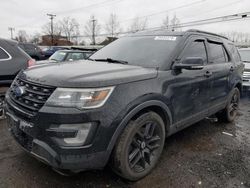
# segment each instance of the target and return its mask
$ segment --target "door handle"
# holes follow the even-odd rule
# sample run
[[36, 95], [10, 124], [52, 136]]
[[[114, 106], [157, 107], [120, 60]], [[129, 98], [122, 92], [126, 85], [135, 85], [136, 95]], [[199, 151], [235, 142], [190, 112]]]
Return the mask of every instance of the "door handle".
[[212, 76], [212, 72], [208, 71], [205, 71], [207, 72], [203, 75], [208, 78]]

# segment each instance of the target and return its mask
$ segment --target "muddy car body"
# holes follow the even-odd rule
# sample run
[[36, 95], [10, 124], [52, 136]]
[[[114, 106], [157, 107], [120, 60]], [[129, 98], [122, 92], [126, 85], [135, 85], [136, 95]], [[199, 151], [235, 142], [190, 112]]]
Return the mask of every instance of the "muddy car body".
[[214, 114], [221, 119], [232, 122], [236, 116], [242, 84], [242, 76], [244, 65], [235, 59], [232, 48], [236, 50], [232, 42], [223, 37], [214, 34], [193, 30], [185, 32], [167, 32], [163, 31], [139, 33], [119, 39], [92, 55], [88, 61], [55, 64], [48, 66], [31, 68], [19, 74], [8, 93], [6, 97], [6, 108], [9, 124], [13, 136], [22, 147], [31, 154], [59, 171], [68, 170], [75, 172], [91, 169], [101, 169], [110, 161], [113, 170], [123, 177], [130, 180], [137, 180], [148, 174], [155, 166], [160, 156], [166, 137], [194, 123]]
[[246, 91], [250, 91], [250, 48], [241, 48], [243, 49], [239, 49], [239, 52], [241, 56], [241, 59], [245, 65], [245, 68], [243, 76], [243, 86]]

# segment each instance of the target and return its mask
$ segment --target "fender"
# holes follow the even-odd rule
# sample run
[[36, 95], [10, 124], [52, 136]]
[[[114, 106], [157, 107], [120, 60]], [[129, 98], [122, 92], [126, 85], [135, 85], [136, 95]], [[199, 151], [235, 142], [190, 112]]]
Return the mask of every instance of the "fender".
[[132, 117], [138, 113], [140, 111], [148, 107], [153, 106], [157, 106], [164, 110], [165, 112], [168, 116], [169, 120], [169, 124], [167, 128], [168, 129], [170, 129], [170, 124], [171, 126], [173, 122], [172, 119], [172, 115], [170, 110], [166, 104], [161, 101], [157, 100], [151, 100], [140, 104], [133, 109], [123, 118], [121, 122], [117, 127], [116, 131], [114, 133], [108, 146], [108, 150], [111, 154], [111, 152], [118, 138], [121, 134], [124, 129], [129, 121], [130, 121]]
[[240, 84], [240, 88], [239, 89], [241, 93], [243, 88], [242, 81], [242, 80], [237, 79], [237, 81], [236, 79], [232, 89], [236, 87], [237, 87], [238, 84]]

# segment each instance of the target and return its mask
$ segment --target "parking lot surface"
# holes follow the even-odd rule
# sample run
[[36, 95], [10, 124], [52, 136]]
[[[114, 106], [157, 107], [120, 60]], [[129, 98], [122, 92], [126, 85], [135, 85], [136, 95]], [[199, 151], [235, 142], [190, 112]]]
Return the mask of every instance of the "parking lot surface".
[[15, 142], [10, 135], [7, 128], [6, 121], [0, 120], [0, 188], [18, 187], [33, 188], [45, 188], [52, 187], [54, 188], [95, 187], [184, 187], [250, 187], [250, 99], [244, 98], [241, 103], [240, 111], [236, 121], [230, 124], [218, 123], [213, 123], [207, 120], [202, 121], [166, 139], [165, 147], [160, 161], [157, 166], [151, 174], [145, 178], [137, 182], [128, 182], [121, 179], [110, 170], [109, 167], [101, 171], [83, 172], [71, 177], [64, 177], [51, 170], [51, 168], [31, 157], [22, 150]]

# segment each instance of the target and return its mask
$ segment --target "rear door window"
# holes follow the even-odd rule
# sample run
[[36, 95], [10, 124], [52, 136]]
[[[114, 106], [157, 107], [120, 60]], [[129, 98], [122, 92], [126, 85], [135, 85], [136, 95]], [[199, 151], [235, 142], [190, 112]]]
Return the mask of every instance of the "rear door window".
[[241, 58], [240, 57], [239, 53], [237, 49], [233, 44], [229, 44], [229, 49], [235, 61], [238, 61], [236, 62], [240, 61]]
[[6, 51], [7, 50], [4, 50], [1, 46], [0, 49], [0, 60], [6, 60], [10, 58], [10, 57]]
[[224, 44], [218, 43], [208, 42], [208, 44], [210, 51], [210, 63], [223, 63], [228, 62], [229, 59], [226, 51], [223, 45]]

